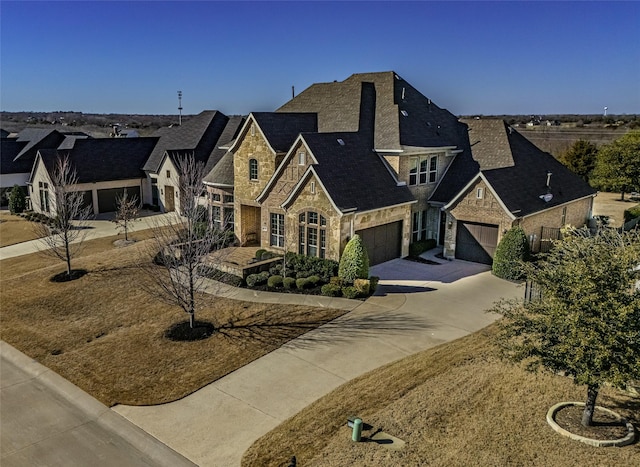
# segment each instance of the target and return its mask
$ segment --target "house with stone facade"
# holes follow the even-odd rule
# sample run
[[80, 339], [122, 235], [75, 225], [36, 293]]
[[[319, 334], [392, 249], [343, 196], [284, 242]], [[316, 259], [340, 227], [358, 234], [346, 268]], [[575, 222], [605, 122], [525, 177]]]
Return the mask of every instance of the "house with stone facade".
[[[214, 218], [227, 211], [240, 245], [256, 245], [279, 252], [291, 251], [338, 260], [347, 241], [356, 233], [361, 234], [373, 264], [406, 255], [412, 242], [435, 238], [448, 257], [489, 263], [502, 234], [513, 225], [522, 225], [530, 236], [534, 248], [540, 245], [545, 227], [556, 229], [566, 224], [583, 225], [590, 216], [594, 190], [499, 119], [463, 121], [431, 101], [394, 72], [356, 74], [340, 82], [314, 84], [272, 113], [250, 113], [233, 143], [218, 148], [226, 152], [205, 179], [211, 209], [217, 208]], [[211, 200], [225, 198], [230, 202], [221, 207]]]

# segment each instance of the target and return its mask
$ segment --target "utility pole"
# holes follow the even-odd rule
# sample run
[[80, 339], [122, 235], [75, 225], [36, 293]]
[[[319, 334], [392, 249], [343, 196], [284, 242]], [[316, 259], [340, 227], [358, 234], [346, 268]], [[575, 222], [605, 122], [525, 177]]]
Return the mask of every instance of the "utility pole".
[[181, 102], [182, 98], [182, 91], [177, 91], [179, 103], [178, 111], [179, 109], [179, 124], [181, 127], [182, 117], [182, 106]]

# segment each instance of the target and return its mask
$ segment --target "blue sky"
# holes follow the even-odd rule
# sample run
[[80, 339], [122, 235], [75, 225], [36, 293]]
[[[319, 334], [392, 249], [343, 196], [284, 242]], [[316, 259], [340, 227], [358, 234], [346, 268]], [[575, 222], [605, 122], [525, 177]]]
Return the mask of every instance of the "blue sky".
[[435, 103], [459, 115], [587, 113], [598, 114], [607, 106], [610, 114], [640, 113], [640, 2], [364, 2], [273, 2], [47, 1], [0, 1], [0, 110], [73, 111], [101, 113], [177, 114], [177, 90], [183, 91], [183, 114], [194, 114], [206, 109], [217, 109], [229, 114], [274, 110], [291, 97], [291, 85], [299, 92], [313, 83], [346, 79], [351, 73], [394, 70]]

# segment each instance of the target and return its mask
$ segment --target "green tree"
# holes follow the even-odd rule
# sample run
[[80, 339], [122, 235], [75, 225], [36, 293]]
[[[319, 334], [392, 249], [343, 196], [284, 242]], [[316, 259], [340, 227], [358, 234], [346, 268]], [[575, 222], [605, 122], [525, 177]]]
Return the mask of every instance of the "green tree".
[[16, 184], [13, 187], [9, 195], [9, 199], [8, 203], [9, 209], [12, 214], [21, 213], [25, 210], [26, 206], [26, 197], [24, 192], [22, 188]]
[[522, 263], [529, 260], [530, 250], [528, 238], [524, 230], [519, 226], [514, 226], [503, 237], [498, 245], [493, 259], [492, 272], [498, 277], [509, 280], [521, 280], [524, 275], [522, 267]]
[[598, 153], [598, 149], [596, 145], [586, 140], [578, 140], [562, 155], [561, 160], [562, 163], [573, 172], [581, 177], [587, 183], [595, 166]]
[[583, 426], [591, 425], [598, 391], [603, 384], [608, 383], [616, 387], [624, 387], [630, 380], [640, 379], [640, 288], [638, 284], [640, 259], [640, 231], [620, 232], [614, 229], [603, 229], [595, 236], [590, 235], [588, 229], [572, 229], [540, 262], [524, 264], [527, 278], [538, 286], [541, 292], [541, 298], [528, 301], [513, 300], [501, 302], [492, 310], [504, 316], [499, 322], [499, 342], [505, 356], [516, 361], [525, 361], [529, 370], [543, 368], [556, 372], [563, 371], [573, 378], [574, 384], [587, 386], [587, 397], [582, 419]]
[[597, 159], [595, 168], [593, 172], [593, 179], [594, 185], [598, 188], [609, 191], [620, 191], [623, 201], [625, 193], [636, 191], [640, 191], [640, 131], [634, 130], [624, 135], [615, 141], [600, 148]]
[[353, 283], [355, 279], [360, 278], [364, 279], [368, 278], [369, 272], [369, 260], [367, 251], [361, 237], [356, 233], [346, 245], [339, 263], [338, 276], [347, 283]]

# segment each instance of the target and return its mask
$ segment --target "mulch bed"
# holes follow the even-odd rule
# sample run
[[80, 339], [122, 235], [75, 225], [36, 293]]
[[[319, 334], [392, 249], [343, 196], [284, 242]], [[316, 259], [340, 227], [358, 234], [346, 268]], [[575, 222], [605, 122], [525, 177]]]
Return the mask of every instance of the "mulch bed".
[[562, 428], [571, 433], [591, 439], [602, 440], [613, 440], [622, 438], [626, 436], [628, 432], [621, 419], [596, 408], [593, 417], [593, 426], [586, 427], [581, 424], [581, 420], [584, 407], [578, 406], [566, 406], [557, 412], [555, 418], [556, 423]]
[[72, 281], [80, 278], [87, 274], [88, 271], [83, 269], [75, 269], [71, 271], [69, 276], [66, 271], [55, 275], [50, 279], [52, 283], [53, 282], [60, 283]]
[[165, 337], [174, 341], [196, 341], [208, 338], [214, 333], [215, 329], [214, 325], [209, 322], [196, 320], [192, 329], [189, 321], [180, 322], [175, 324], [165, 332]]

